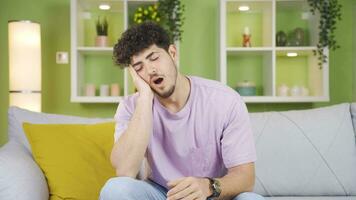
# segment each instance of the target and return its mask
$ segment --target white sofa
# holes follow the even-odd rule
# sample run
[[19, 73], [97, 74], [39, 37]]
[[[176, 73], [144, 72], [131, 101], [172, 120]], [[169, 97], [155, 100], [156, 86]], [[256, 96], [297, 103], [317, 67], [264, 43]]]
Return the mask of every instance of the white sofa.
[[[356, 104], [346, 103], [327, 107], [308, 110], [295, 111], [251, 113], [250, 116], [255, 136], [258, 158], [256, 165], [256, 181], [255, 192], [263, 195], [272, 200], [322, 200], [326, 199], [339, 200], [356, 200], [356, 144], [355, 140], [356, 126]], [[113, 119], [87, 118], [31, 112], [11, 106], [8, 113], [9, 121], [9, 142], [0, 148], [0, 200], [41, 200], [48, 199], [48, 188], [43, 174], [32, 158], [30, 146], [26, 139], [22, 127], [22, 122], [39, 123], [95, 123], [109, 121]]]

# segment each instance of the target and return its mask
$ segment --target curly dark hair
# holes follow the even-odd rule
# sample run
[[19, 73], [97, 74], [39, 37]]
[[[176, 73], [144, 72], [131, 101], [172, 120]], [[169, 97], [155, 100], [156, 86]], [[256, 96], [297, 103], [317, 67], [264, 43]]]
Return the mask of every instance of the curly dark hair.
[[154, 44], [161, 48], [165, 49], [168, 52], [169, 45], [172, 44], [169, 36], [165, 29], [153, 22], [144, 22], [144, 23], [137, 25], [132, 26], [123, 33], [117, 44], [115, 44], [114, 49], [113, 56], [114, 62], [118, 65], [123, 68], [130, 65], [132, 56], [138, 53]]

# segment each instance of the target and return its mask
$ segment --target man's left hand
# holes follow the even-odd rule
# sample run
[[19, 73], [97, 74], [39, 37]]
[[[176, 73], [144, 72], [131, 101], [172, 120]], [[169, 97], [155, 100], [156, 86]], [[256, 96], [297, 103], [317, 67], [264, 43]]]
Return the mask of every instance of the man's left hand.
[[167, 184], [170, 189], [167, 194], [167, 200], [206, 200], [207, 197], [211, 195], [210, 184], [209, 180], [206, 178], [189, 177], [185, 177], [179, 179], [168, 182]]

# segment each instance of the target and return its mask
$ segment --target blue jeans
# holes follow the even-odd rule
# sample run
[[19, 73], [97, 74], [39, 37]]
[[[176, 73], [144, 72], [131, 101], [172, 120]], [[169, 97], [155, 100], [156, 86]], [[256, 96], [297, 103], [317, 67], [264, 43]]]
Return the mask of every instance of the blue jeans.
[[[102, 200], [166, 200], [167, 189], [149, 180], [145, 181], [142, 181], [127, 177], [116, 177], [108, 180], [102, 189], [100, 195], [99, 199]], [[250, 192], [240, 193], [237, 197], [232, 200], [264, 200], [263, 196]]]

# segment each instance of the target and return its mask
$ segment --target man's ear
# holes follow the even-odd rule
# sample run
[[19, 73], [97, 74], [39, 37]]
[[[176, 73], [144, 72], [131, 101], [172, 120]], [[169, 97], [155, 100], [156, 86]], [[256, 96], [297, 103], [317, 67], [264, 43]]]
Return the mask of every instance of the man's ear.
[[177, 59], [177, 50], [175, 45], [174, 44], [170, 44], [172, 45], [169, 45], [168, 51], [173, 60], [176, 61]]

